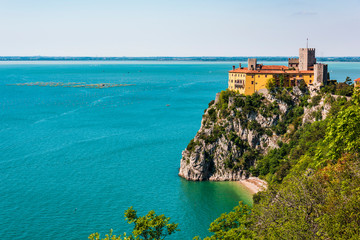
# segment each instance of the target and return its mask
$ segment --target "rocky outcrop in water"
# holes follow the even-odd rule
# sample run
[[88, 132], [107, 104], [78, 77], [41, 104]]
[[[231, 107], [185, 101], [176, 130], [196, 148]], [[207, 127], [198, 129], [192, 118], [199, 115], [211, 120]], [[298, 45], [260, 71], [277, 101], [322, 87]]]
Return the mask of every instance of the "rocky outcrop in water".
[[302, 124], [313, 121], [320, 117], [325, 118], [329, 109], [324, 100], [321, 96], [315, 98], [316, 104], [310, 104], [317, 95], [315, 89], [311, 94], [314, 98], [309, 98], [309, 90], [295, 87], [291, 90], [284, 89], [278, 92], [270, 94], [267, 90], [262, 90], [260, 93], [249, 96], [237, 95], [229, 91], [224, 91], [218, 94], [215, 100], [209, 103], [209, 108], [205, 110], [199, 131], [182, 153], [179, 175], [187, 180], [200, 181], [206, 180], [215, 181], [228, 181], [239, 180], [247, 178], [251, 175], [250, 170], [256, 163], [257, 158], [262, 154], [266, 153], [269, 149], [278, 147], [278, 142], [283, 140], [284, 136], [294, 131]]

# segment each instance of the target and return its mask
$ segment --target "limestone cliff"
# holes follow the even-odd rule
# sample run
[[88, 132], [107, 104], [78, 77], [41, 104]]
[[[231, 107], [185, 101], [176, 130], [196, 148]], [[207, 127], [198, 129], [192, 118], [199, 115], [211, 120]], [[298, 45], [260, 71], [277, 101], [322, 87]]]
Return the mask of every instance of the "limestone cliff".
[[[209, 107], [205, 110], [199, 130], [194, 138], [183, 152], [180, 166], [179, 175], [187, 180], [200, 181], [206, 180], [215, 181], [225, 181], [238, 180], [247, 178], [251, 175], [249, 170], [255, 165], [258, 156], [265, 153], [271, 148], [278, 148], [278, 141], [283, 141], [284, 137], [306, 122], [310, 122], [320, 117], [325, 117], [328, 111], [328, 107], [325, 103], [324, 99], [317, 97], [316, 91], [310, 91], [296, 87], [290, 90], [284, 89], [278, 92], [269, 94], [266, 89], [260, 93], [249, 96], [237, 95], [229, 91], [225, 91], [218, 93], [215, 100], [209, 103]], [[315, 107], [310, 103], [315, 99], [317, 104]], [[310, 93], [314, 96], [310, 100]], [[306, 119], [302, 117], [306, 114]]]

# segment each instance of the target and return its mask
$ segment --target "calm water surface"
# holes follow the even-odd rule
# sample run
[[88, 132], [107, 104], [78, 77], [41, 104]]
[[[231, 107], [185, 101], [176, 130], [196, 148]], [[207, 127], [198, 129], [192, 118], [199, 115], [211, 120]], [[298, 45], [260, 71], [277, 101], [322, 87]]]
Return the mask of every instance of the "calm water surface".
[[[181, 231], [169, 239], [190, 239], [196, 235], [205, 236], [210, 223], [222, 213], [231, 210], [240, 200], [251, 205], [251, 196], [236, 183], [187, 182], [177, 176], [182, 151], [199, 128], [202, 114], [209, 101], [214, 99], [216, 93], [227, 88], [227, 72], [234, 63], [164, 62], [29, 62], [1, 62], [0, 68], [0, 233], [6, 239], [23, 239], [28, 237], [48, 239], [86, 239], [89, 234], [96, 231], [106, 234], [111, 227], [117, 233], [130, 232], [132, 227], [124, 221], [123, 212], [132, 205], [142, 215], [153, 209], [158, 213], [163, 213], [179, 224]], [[123, 83], [136, 85], [116, 88], [97, 89], [27, 86], [9, 86], [9, 84], [38, 81], [49, 82]], [[360, 63], [329, 63], [332, 79], [344, 80], [347, 75], [353, 78], [360, 77]]]

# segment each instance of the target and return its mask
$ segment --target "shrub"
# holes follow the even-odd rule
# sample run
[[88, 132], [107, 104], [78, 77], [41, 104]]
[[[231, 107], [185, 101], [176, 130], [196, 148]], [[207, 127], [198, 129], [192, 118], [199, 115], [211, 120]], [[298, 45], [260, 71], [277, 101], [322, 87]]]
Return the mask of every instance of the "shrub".
[[213, 100], [211, 100], [208, 105], [208, 107], [209, 107], [213, 105], [215, 101]]
[[266, 86], [266, 90], [267, 88], [269, 92], [272, 93], [276, 91], [276, 82], [274, 78], [270, 78], [267, 82], [265, 88]]
[[310, 106], [312, 107], [313, 106], [318, 106], [321, 100], [322, 96], [320, 95], [316, 95], [311, 98], [311, 102]]
[[275, 132], [277, 135], [281, 135], [285, 133], [286, 133], [287, 127], [283, 121], [281, 122], [279, 122], [274, 128]]
[[273, 136], [273, 132], [269, 129], [266, 129], [265, 132], [266, 135], [270, 137]]
[[198, 142], [195, 142], [193, 138], [189, 143], [186, 149], [191, 152], [195, 149], [196, 145], [198, 145]]
[[213, 108], [212, 108], [208, 110], [208, 114], [209, 116], [211, 121], [214, 122], [216, 121], [217, 115], [216, 117], [217, 113], [216, 115], [216, 110]]

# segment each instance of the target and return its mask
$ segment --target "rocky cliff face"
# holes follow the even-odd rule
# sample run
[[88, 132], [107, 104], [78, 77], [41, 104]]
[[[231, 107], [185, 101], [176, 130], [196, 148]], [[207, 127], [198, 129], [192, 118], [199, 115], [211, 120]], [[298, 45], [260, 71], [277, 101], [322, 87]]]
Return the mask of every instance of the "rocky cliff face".
[[[180, 166], [179, 175], [187, 180], [200, 181], [206, 180], [215, 181], [230, 181], [243, 179], [247, 178], [251, 175], [249, 170], [256, 164], [256, 160], [260, 154], [264, 154], [271, 148], [278, 148], [278, 141], [282, 141], [285, 136], [302, 124], [313, 121], [320, 115], [325, 118], [328, 111], [328, 107], [322, 98], [316, 100], [318, 105], [305, 107], [304, 103], [311, 102], [308, 89], [301, 90], [295, 86], [291, 91], [283, 90], [281, 92], [269, 94], [266, 89], [259, 94], [255, 94], [251, 96], [241, 96], [227, 91], [217, 95], [216, 100], [211, 102], [208, 109], [206, 109], [202, 119], [201, 127], [194, 138], [183, 152]], [[316, 95], [315, 90], [312, 96]], [[302, 118], [305, 114], [306, 118]]]

